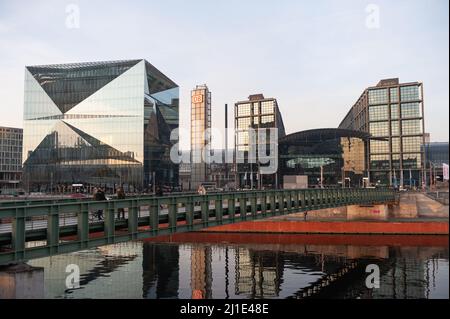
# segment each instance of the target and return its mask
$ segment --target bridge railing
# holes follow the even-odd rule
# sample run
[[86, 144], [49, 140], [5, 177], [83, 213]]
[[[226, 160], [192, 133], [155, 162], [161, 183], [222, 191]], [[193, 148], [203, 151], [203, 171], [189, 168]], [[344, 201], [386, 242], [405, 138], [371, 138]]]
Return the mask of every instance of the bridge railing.
[[[67, 253], [119, 242], [143, 239], [155, 236], [197, 230], [208, 227], [277, 216], [298, 212], [356, 204], [369, 204], [394, 201], [394, 192], [389, 189], [303, 189], [301, 190], [271, 190], [215, 193], [204, 195], [194, 194], [158, 197], [150, 196], [134, 197], [121, 200], [97, 201], [88, 200], [76, 201], [23, 204], [13, 207], [0, 207], [0, 219], [7, 222], [0, 225], [0, 264], [21, 261], [63, 253]], [[93, 218], [100, 210], [104, 216], [103, 221]], [[118, 216], [119, 212], [123, 212], [122, 216]]]

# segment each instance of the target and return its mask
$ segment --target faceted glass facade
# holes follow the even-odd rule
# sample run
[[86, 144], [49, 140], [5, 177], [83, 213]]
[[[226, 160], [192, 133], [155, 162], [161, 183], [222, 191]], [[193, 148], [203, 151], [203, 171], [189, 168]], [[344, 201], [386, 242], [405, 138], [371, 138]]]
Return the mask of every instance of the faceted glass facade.
[[352, 108], [339, 127], [367, 132], [376, 137], [385, 138], [385, 141], [371, 139], [369, 149], [369, 175], [372, 182], [396, 186], [405, 186], [420, 187], [424, 180], [424, 173], [423, 169], [424, 153], [421, 147], [424, 141], [424, 122], [422, 92], [422, 84], [417, 82], [401, 84], [397, 79], [381, 80], [377, 86], [366, 89], [358, 101]]
[[25, 73], [24, 128], [23, 160], [25, 185], [32, 191], [45, 191], [64, 188], [71, 184], [82, 184], [86, 186], [101, 186], [112, 190], [121, 184], [127, 191], [141, 191], [148, 187], [155, 174], [155, 184], [175, 184], [178, 179], [178, 168], [170, 160], [170, 131], [178, 126], [178, 86], [145, 60], [84, 63], [27, 67]]

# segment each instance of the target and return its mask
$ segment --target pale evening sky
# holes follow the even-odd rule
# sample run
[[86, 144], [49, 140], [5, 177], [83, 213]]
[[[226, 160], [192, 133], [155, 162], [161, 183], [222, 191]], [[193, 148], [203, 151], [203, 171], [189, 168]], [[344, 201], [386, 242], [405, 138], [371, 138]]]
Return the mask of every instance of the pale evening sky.
[[[288, 133], [306, 129], [337, 126], [366, 86], [374, 85], [382, 78], [399, 77], [402, 82], [420, 81], [424, 83], [426, 128], [433, 141], [449, 141], [449, 2], [445, 0], [392, 0], [376, 1], [349, 0], [289, 1], [234, 0], [224, 1], [192, 0], [144, 1], [75, 1], [48, 1], [0, 0], [0, 125], [22, 127], [24, 67], [28, 65], [145, 58], [180, 86], [180, 126], [189, 128], [190, 90], [198, 84], [207, 83], [213, 95], [213, 126], [223, 127], [224, 103], [231, 105], [253, 93], [262, 93], [267, 97], [277, 97]], [[67, 8], [72, 3], [79, 9], [79, 28], [67, 27]], [[366, 23], [369, 14], [366, 9], [371, 3], [379, 7], [379, 27]], [[188, 147], [189, 139], [182, 136], [182, 148]]]

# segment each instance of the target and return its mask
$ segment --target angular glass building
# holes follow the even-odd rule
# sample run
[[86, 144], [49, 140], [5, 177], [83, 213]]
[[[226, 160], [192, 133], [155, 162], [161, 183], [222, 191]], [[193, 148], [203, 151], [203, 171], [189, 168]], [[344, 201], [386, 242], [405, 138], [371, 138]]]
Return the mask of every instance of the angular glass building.
[[170, 161], [170, 150], [174, 143], [170, 141], [171, 130], [177, 128], [179, 123], [179, 86], [146, 61], [142, 60], [134, 60], [67, 64], [26, 67], [25, 76], [23, 159], [24, 169], [23, 178], [24, 186], [31, 191], [64, 191], [74, 184], [82, 184], [86, 188], [100, 186], [112, 190], [120, 185], [128, 191], [142, 191], [154, 184], [159, 185], [178, 185], [178, 166]]

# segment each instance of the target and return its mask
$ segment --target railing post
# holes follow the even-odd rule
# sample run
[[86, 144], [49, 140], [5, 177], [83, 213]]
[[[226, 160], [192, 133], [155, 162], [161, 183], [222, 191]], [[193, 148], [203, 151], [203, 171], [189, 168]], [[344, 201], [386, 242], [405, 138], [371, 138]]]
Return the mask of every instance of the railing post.
[[209, 215], [209, 199], [208, 195], [203, 195], [200, 197], [201, 209], [201, 217], [202, 223], [205, 228], [208, 227]]
[[47, 245], [49, 248], [49, 254], [55, 254], [58, 252], [59, 240], [59, 208], [55, 210], [54, 207], [56, 206], [49, 206], [49, 212], [47, 218]]
[[239, 200], [240, 212], [240, 220], [246, 220], [247, 218], [247, 198], [244, 193], [241, 193], [240, 196]]
[[276, 209], [277, 211], [276, 204], [276, 192], [272, 190], [270, 193], [270, 212], [271, 216], [275, 216], [276, 214]]
[[286, 195], [286, 210], [287, 212], [291, 212], [292, 204], [292, 196], [291, 196], [292, 194], [290, 190], [284, 192]]
[[12, 220], [12, 248], [15, 254], [15, 260], [21, 260], [25, 259], [25, 254], [26, 230], [25, 228], [26, 224], [25, 220], [26, 214], [26, 208], [17, 208], [15, 211], [15, 216]]
[[262, 216], [266, 217], [267, 215], [267, 192], [263, 191], [265, 192], [259, 193], [260, 194], [261, 212]]
[[256, 218], [257, 212], [257, 195], [254, 191], [253, 193], [252, 191], [250, 199], [251, 211], [252, 218]]
[[112, 203], [108, 203], [108, 206], [105, 212], [104, 229], [104, 235], [107, 239], [108, 243], [114, 243], [115, 229], [115, 220], [114, 216], [116, 209], [116, 203], [114, 202]]
[[89, 217], [90, 209], [89, 204], [80, 204], [80, 208], [77, 214], [77, 230], [78, 240], [80, 244], [80, 249], [87, 248], [88, 248], [89, 234]]
[[215, 210], [216, 222], [221, 225], [222, 224], [223, 216], [223, 204], [222, 195], [218, 194], [217, 196], [216, 194], [215, 205]]
[[169, 201], [168, 208], [168, 212], [169, 226], [170, 232], [174, 233], [176, 232], [177, 224], [177, 212], [178, 208], [177, 201], [177, 197], [171, 197]]
[[158, 234], [159, 224], [159, 215], [160, 207], [159, 200], [157, 199], [153, 199], [150, 201], [149, 212], [149, 219], [150, 229], [153, 236], [155, 236]]
[[128, 232], [131, 236], [131, 238], [135, 239], [137, 238], [138, 226], [138, 210], [137, 203], [135, 199], [131, 199], [131, 207], [129, 208], [128, 217]]
[[188, 230], [192, 230], [193, 229], [194, 217], [194, 201], [192, 197], [188, 197], [187, 200], [185, 208], [186, 210], [186, 225], [188, 226]]
[[233, 222], [234, 222], [236, 209], [235, 200], [236, 200], [235, 195], [233, 192], [232, 194], [228, 194], [228, 196], [232, 196], [228, 198], [228, 218]]

